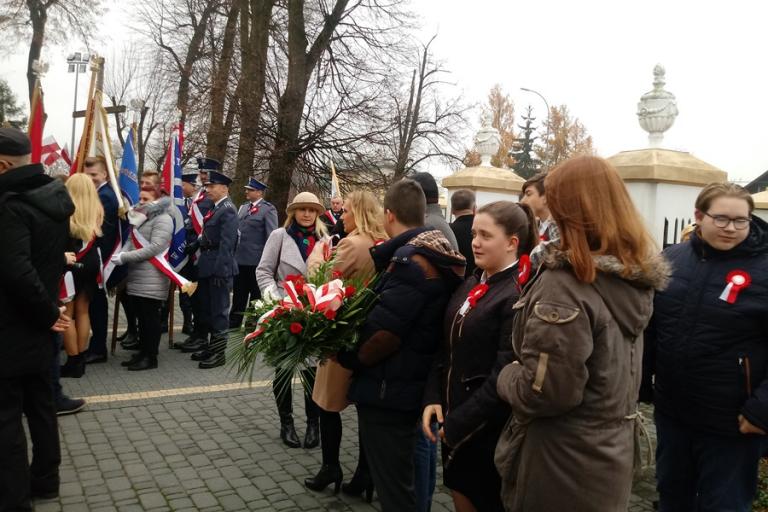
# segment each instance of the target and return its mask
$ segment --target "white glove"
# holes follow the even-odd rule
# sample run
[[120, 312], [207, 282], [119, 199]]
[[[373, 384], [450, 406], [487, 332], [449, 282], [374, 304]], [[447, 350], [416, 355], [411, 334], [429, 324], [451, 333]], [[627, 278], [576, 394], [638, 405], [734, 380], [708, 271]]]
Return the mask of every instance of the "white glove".
[[277, 291], [277, 287], [274, 285], [272, 285], [262, 292], [262, 296], [263, 300], [269, 301], [274, 300], [279, 300], [280, 297]]
[[122, 258], [122, 254], [123, 253], [119, 252], [112, 256], [110, 261], [114, 264], [117, 265], [122, 265], [123, 263]]

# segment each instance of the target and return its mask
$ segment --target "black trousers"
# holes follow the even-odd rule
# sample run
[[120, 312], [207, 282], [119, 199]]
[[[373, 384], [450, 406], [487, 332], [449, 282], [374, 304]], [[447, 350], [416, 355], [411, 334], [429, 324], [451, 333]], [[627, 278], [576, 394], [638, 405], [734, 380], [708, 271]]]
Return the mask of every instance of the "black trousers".
[[[57, 491], [59, 484], [58, 470], [61, 459], [56, 415], [51, 388], [51, 378], [50, 369], [44, 372], [8, 378], [0, 378], [0, 452], [2, 460], [0, 467], [0, 511], [15, 510], [30, 510], [30, 488], [43, 492]], [[26, 438], [22, 423], [22, 413], [27, 419], [32, 445], [32, 465], [28, 464]]]
[[135, 337], [137, 334], [137, 320], [136, 315], [135, 308], [132, 302], [132, 297], [125, 292], [121, 293], [120, 303], [123, 308], [126, 318], [127, 328], [127, 332], [133, 334]]
[[417, 423], [420, 417], [419, 411], [405, 412], [362, 406], [358, 406], [358, 414], [360, 435], [373, 481], [381, 502], [382, 512], [417, 512], [415, 492], [414, 455]]
[[256, 266], [251, 266], [239, 265], [239, 273], [234, 279], [232, 306], [229, 319], [229, 324], [230, 328], [238, 328], [242, 324], [243, 314], [251, 302], [261, 298], [260, 290], [257, 283], [255, 274]]
[[106, 292], [102, 289], [97, 289], [93, 296], [89, 306], [89, 312], [92, 334], [88, 350], [90, 354], [107, 355], [107, 341], [108, 309]]
[[[273, 391], [275, 398], [278, 411], [281, 418], [292, 416], [293, 411], [292, 396], [293, 396], [292, 383], [287, 381], [287, 377], [280, 376], [276, 373], [273, 383]], [[303, 377], [309, 384], [309, 390], [304, 389], [305, 411], [308, 423], [311, 422], [319, 421], [320, 407], [311, 399], [311, 388], [313, 388], [315, 371], [308, 369], [303, 371]]]
[[657, 430], [656, 474], [659, 497], [659, 512], [676, 512], [683, 511], [714, 512], [720, 511], [749, 512], [756, 492], [758, 476], [758, 466], [764, 442], [764, 436], [754, 435], [739, 435], [727, 436], [695, 431], [680, 422], [657, 411], [654, 416]]
[[156, 357], [158, 353], [159, 343], [161, 335], [161, 309], [163, 301], [155, 299], [137, 296], [131, 296], [130, 298], [136, 313], [138, 325], [138, 335], [140, 351], [143, 355]]
[[224, 352], [227, 343], [220, 340], [226, 336], [229, 324], [230, 292], [232, 288], [232, 278], [218, 278], [208, 277], [199, 279], [197, 291], [194, 295], [200, 302], [200, 314], [195, 326], [195, 331], [200, 337], [205, 338], [210, 334], [212, 335], [210, 349], [217, 352]]
[[[191, 296], [186, 293], [179, 291], [179, 305], [185, 319], [189, 317], [193, 319], [195, 309], [193, 296]], [[190, 281], [195, 282], [197, 281], [197, 272], [193, 262], [189, 261], [182, 269], [180, 272], [181, 275]]]

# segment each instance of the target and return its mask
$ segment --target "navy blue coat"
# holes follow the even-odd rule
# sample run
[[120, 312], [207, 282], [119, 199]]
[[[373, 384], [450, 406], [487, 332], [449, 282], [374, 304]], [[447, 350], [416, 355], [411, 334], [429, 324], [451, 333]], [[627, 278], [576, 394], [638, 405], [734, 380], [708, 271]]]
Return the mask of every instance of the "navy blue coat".
[[200, 237], [200, 256], [198, 260], [198, 274], [199, 278], [217, 277], [230, 278], [238, 273], [234, 257], [237, 240], [237, 211], [228, 196], [212, 209], [213, 214], [204, 222], [203, 231]]
[[110, 183], [108, 181], [98, 189], [98, 195], [104, 209], [104, 219], [101, 227], [102, 231], [102, 236], [98, 238], [95, 244], [100, 249], [103, 261], [105, 263], [114, 250], [115, 244], [117, 241], [119, 225], [118, 214], [118, 203], [116, 195]]
[[[741, 413], [754, 424], [768, 431], [768, 301], [768, 224], [756, 217], [751, 224], [749, 237], [733, 250], [723, 252], [713, 249], [694, 234], [691, 241], [668, 247], [663, 253], [673, 267], [672, 278], [666, 290], [657, 292], [654, 303], [654, 314], [645, 337], [644, 380], [641, 399], [650, 400], [650, 376], [655, 375], [653, 399], [657, 411], [673, 418], [692, 429], [726, 435], [739, 435], [737, 417]], [[751, 276], [751, 284], [740, 291], [733, 305], [719, 298], [726, 287], [726, 276], [733, 270], [743, 270]]]
[[238, 243], [235, 255], [237, 264], [244, 266], [258, 266], [268, 237], [278, 227], [278, 217], [276, 208], [269, 202], [262, 200], [257, 205], [258, 211], [250, 214], [251, 202], [243, 203], [238, 212]]
[[[339, 363], [354, 371], [348, 399], [361, 405], [404, 411], [421, 410], [423, 393], [433, 362], [441, 346], [443, 316], [452, 292], [462, 281], [465, 261], [462, 256], [451, 249], [450, 244], [440, 232], [422, 227], [411, 230], [370, 249], [377, 271], [384, 271], [376, 288], [380, 299], [369, 314], [359, 338], [363, 341], [356, 352], [343, 352], [338, 354]], [[442, 249], [413, 242], [430, 234], [441, 241]]]

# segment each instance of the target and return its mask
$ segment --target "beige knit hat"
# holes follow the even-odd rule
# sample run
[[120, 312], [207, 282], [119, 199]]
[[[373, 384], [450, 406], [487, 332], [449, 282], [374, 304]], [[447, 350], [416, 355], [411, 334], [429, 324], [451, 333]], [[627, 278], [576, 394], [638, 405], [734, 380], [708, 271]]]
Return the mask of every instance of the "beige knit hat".
[[324, 212], [325, 208], [316, 195], [310, 192], [300, 192], [294, 197], [292, 202], [287, 206], [286, 211], [289, 215], [294, 210], [300, 208], [312, 208], [316, 210], [319, 216]]

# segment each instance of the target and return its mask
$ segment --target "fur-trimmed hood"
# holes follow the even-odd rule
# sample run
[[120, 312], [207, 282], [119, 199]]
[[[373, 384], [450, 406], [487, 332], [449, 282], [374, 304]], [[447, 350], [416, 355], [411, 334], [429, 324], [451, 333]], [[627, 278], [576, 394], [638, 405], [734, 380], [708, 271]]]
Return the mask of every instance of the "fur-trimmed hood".
[[[593, 256], [598, 275], [592, 285], [602, 298], [605, 305], [610, 311], [622, 331], [627, 335], [632, 337], [639, 336], [645, 328], [652, 312], [653, 296], [652, 290], [663, 290], [667, 285], [671, 271], [671, 266], [661, 254], [648, 257], [643, 268], [633, 268], [627, 276], [623, 275], [625, 267], [615, 256]], [[567, 253], [555, 246], [551, 245], [546, 248], [542, 268], [555, 270], [572, 268]]]
[[[644, 268], [633, 267], [628, 275], [624, 275], [625, 267], [616, 257], [603, 255], [593, 257], [596, 269], [603, 274], [614, 275], [639, 287], [649, 287], [659, 291], [666, 288], [671, 272], [671, 267], [667, 260], [660, 254], [648, 257]], [[567, 252], [562, 251], [554, 244], [546, 247], [544, 252], [543, 267], [553, 269], [572, 268]]]

